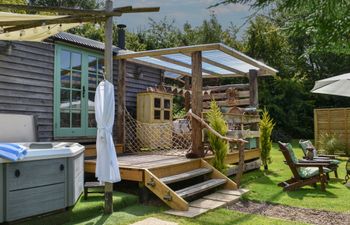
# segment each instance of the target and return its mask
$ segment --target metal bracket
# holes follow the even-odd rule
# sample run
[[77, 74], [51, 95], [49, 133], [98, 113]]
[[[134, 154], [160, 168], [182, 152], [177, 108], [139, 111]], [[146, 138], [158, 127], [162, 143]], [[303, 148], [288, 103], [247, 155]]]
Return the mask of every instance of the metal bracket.
[[167, 191], [169, 192], [165, 195], [164, 195], [163, 199], [167, 201], [172, 201], [172, 197], [170, 193], [170, 191]]
[[149, 182], [145, 183], [149, 186], [154, 187], [156, 185], [154, 180], [152, 177]]

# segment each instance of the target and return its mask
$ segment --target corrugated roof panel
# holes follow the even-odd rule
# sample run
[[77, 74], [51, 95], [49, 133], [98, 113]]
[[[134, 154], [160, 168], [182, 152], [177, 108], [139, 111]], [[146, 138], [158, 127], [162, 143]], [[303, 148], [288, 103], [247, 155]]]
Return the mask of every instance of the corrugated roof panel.
[[[71, 43], [86, 47], [95, 49], [103, 51], [105, 47], [105, 44], [101, 42], [73, 34], [65, 32], [61, 32], [51, 37], [50, 39], [62, 41]], [[113, 51], [116, 52], [121, 49], [117, 48], [119, 47], [113, 46]]]
[[247, 73], [252, 69], [258, 70], [260, 69], [250, 64], [236, 58], [218, 50], [212, 50], [210, 51], [203, 51], [202, 53], [203, 57], [219, 63], [232, 68], [232, 69], [236, 69], [241, 71]]
[[[176, 53], [178, 54], [174, 54], [164, 55], [164, 57], [184, 63], [191, 65], [191, 58], [188, 56], [182, 54]], [[232, 72], [210, 64], [203, 62], [202, 63], [202, 68], [206, 70], [209, 70], [217, 74], [231, 74]]]

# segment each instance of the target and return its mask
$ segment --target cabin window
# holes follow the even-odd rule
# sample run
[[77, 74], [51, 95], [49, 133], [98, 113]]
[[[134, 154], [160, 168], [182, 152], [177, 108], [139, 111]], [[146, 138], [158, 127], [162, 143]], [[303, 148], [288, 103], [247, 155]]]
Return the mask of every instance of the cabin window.
[[54, 137], [61, 137], [86, 136], [96, 136], [96, 126], [94, 104], [95, 92], [98, 85], [103, 79], [103, 72], [104, 64], [103, 55], [76, 48], [60, 45], [56, 45], [55, 64], [55, 83], [54, 87], [55, 91], [54, 118]]

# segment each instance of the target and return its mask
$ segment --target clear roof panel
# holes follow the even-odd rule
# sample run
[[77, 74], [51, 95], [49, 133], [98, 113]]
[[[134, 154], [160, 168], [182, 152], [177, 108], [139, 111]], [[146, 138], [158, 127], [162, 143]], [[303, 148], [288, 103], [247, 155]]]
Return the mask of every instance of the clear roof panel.
[[150, 63], [161, 66], [166, 67], [172, 68], [172, 69], [181, 71], [182, 72], [191, 74], [191, 69], [181, 66], [171, 63], [160, 60], [159, 59], [147, 56], [145, 57], [138, 57], [134, 59], [139, 60], [144, 62], [149, 63]]
[[213, 50], [209, 51], [203, 51], [202, 54], [203, 57], [219, 63], [237, 70], [247, 73], [252, 69], [259, 70], [259, 68], [245, 62], [227, 54], [221, 51], [217, 50]]
[[[221, 75], [228, 74], [232, 74], [232, 72], [210, 64], [203, 62], [202, 63], [202, 67], [203, 69], [211, 71], [217, 74], [223, 74]], [[191, 65], [191, 59], [189, 56], [182, 54], [178, 53], [176, 54], [172, 54], [164, 55], [164, 57], [174, 60]]]
[[172, 79], [178, 79], [182, 77], [181, 75], [174, 73], [166, 71], [164, 73], [165, 78], [166, 77]]

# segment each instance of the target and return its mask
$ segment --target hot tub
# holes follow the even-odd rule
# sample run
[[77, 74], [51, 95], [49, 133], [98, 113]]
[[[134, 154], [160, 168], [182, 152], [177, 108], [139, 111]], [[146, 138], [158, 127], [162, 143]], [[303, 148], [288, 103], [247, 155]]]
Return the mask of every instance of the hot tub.
[[61, 209], [74, 205], [83, 191], [84, 171], [84, 161], [83, 154], [85, 147], [77, 143], [59, 142], [53, 143], [20, 143], [28, 148], [28, 153], [23, 159], [16, 162], [0, 159], [0, 179], [2, 184], [0, 187], [0, 222], [8, 221], [12, 221]]

